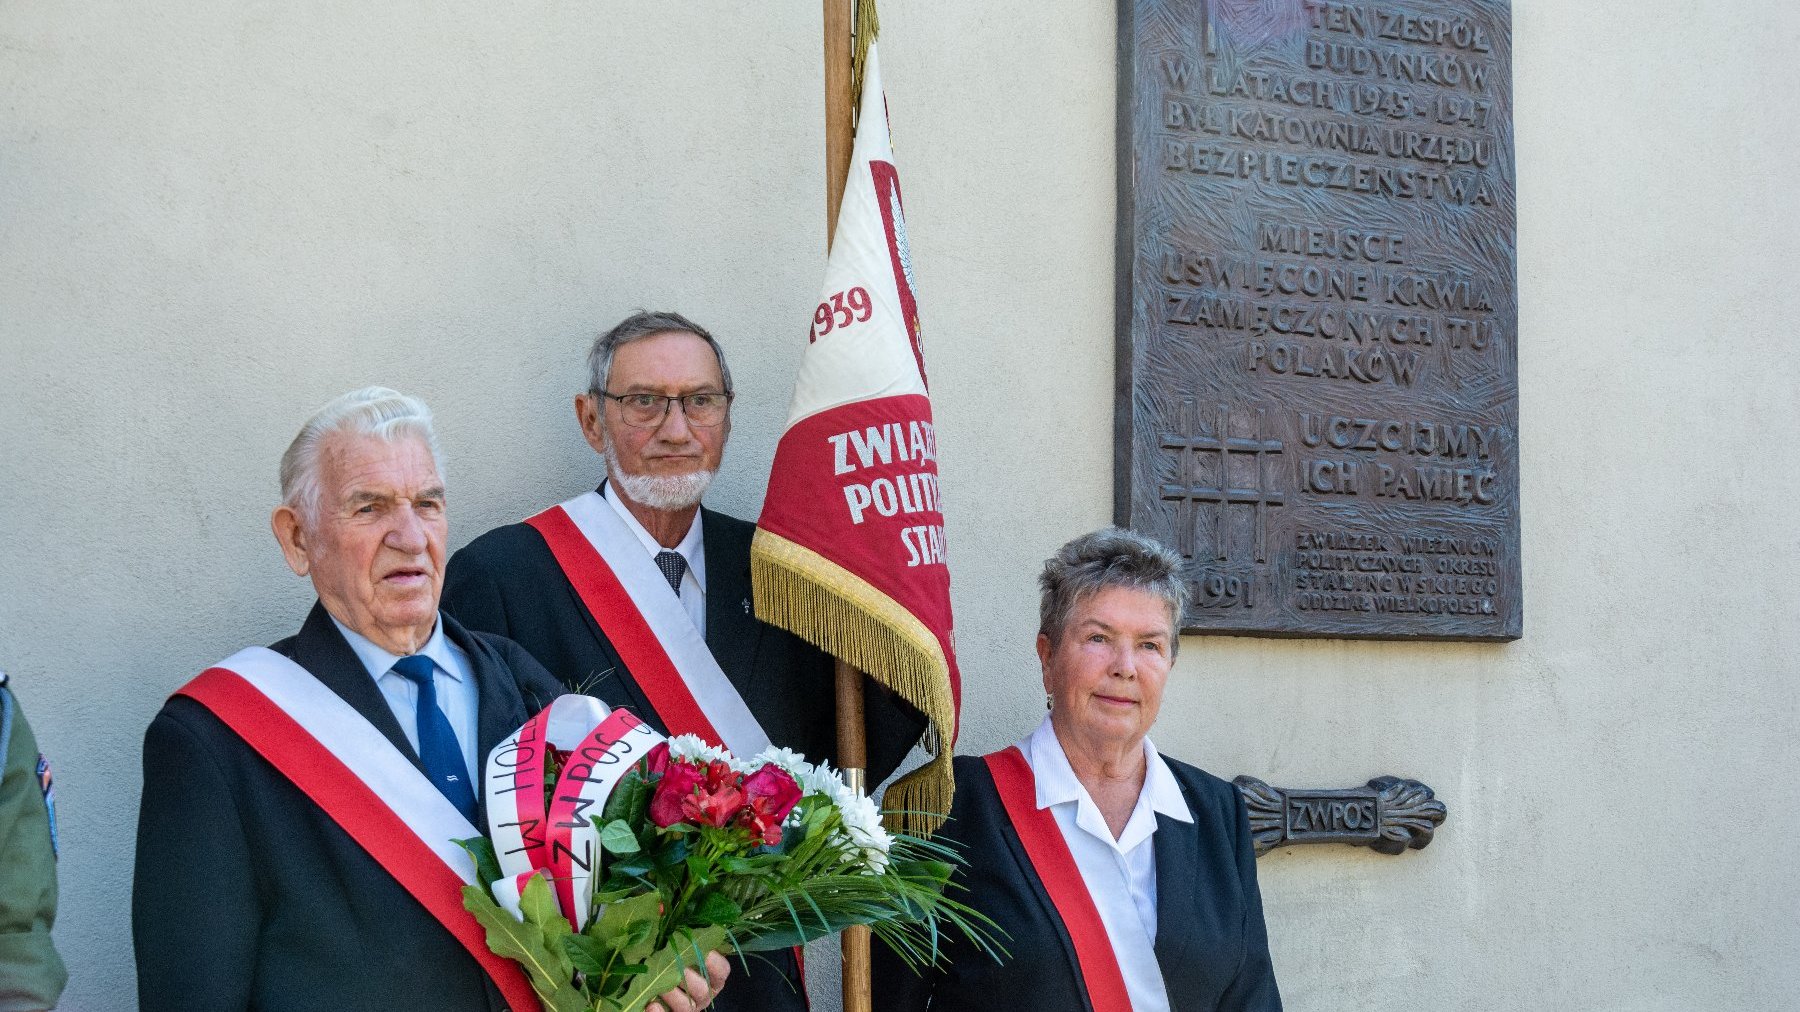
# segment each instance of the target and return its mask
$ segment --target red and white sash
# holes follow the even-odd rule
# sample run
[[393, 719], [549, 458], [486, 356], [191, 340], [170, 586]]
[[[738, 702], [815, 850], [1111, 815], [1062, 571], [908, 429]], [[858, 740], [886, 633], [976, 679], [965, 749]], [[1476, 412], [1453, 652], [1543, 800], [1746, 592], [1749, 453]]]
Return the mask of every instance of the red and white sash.
[[245, 649], [210, 668], [177, 691], [206, 707], [322, 809], [464, 946], [494, 981], [514, 1012], [534, 1012], [540, 1006], [528, 981], [518, 965], [489, 951], [482, 926], [462, 906], [461, 887], [477, 882], [474, 861], [452, 841], [482, 835], [397, 748], [346, 701], [293, 661], [263, 647]]
[[1080, 975], [1094, 1012], [1131, 1012], [1132, 1007], [1122, 972], [1104, 924], [1051, 810], [1038, 808], [1034, 773], [1019, 748], [1014, 746], [984, 757], [1005, 811], [1069, 935], [1075, 949]]
[[598, 492], [588, 492], [526, 520], [543, 536], [568, 581], [619, 654], [631, 676], [672, 735], [691, 733], [747, 759], [769, 747], [770, 740], [739, 693], [719, 666], [694, 623], [639, 540]]

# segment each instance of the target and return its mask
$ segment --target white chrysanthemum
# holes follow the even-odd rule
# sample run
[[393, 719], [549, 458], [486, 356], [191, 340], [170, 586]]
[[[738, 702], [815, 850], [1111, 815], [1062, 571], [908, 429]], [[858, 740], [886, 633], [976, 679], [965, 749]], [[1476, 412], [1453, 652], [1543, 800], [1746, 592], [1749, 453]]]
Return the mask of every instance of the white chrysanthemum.
[[835, 801], [841, 793], [847, 793], [848, 789], [839, 776], [831, 767], [828, 762], [820, 762], [818, 765], [795, 773], [797, 779], [806, 795], [822, 795]]
[[682, 734], [668, 739], [670, 755], [678, 759], [702, 762], [728, 760], [732, 758], [726, 750], [718, 746], [711, 745], [693, 734]]
[[884, 852], [889, 848], [891, 842], [881, 824], [879, 813], [873, 799], [847, 792], [837, 802], [846, 829], [859, 846], [876, 847]]
[[771, 763], [791, 774], [805, 789], [805, 776], [813, 771], [814, 767], [799, 753], [787, 748], [771, 746], [756, 756], [751, 762], [752, 769], [760, 769], [764, 764]]
[[872, 798], [856, 794], [840, 784], [832, 799], [840, 814], [848, 848], [857, 852], [865, 865], [867, 873], [878, 874], [886, 870], [892, 839], [882, 825], [879, 812]]

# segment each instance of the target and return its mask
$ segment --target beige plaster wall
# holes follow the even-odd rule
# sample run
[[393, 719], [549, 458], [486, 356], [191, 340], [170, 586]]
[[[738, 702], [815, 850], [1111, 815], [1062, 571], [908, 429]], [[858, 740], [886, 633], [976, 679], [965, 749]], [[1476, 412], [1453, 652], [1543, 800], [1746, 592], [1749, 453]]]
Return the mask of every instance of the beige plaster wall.
[[[753, 515], [821, 271], [823, 169], [817, 4], [256, 2], [0, 3], [0, 653], [59, 772], [65, 905], [56, 936], [73, 973], [66, 1009], [133, 1008], [128, 902], [141, 732], [164, 695], [211, 660], [295, 629], [311, 595], [282, 565], [266, 527], [277, 455], [310, 408], [344, 389], [379, 380], [430, 399], [451, 457], [455, 543], [591, 485], [596, 469], [567, 408], [588, 336], [635, 306], [675, 307], [709, 323], [728, 341], [743, 394], [717, 506]], [[1800, 1004], [1800, 873], [1787, 853], [1800, 822], [1796, 495], [1800, 376], [1793, 355], [1800, 203], [1791, 187], [1800, 131], [1790, 88], [1800, 12], [1785, 2], [1529, 2], [1516, 8], [1526, 638], [1509, 646], [1189, 639], [1157, 735], [1163, 748], [1226, 776], [1249, 771], [1283, 786], [1348, 786], [1389, 771], [1433, 784], [1452, 812], [1436, 844], [1395, 860], [1339, 848], [1281, 852], [1260, 863], [1277, 967], [1291, 1009], [1779, 1009]], [[1029, 729], [1041, 704], [1030, 646], [1035, 564], [1060, 541], [1110, 519], [1114, 5], [1052, 0], [1029, 6], [887, 0], [883, 56], [928, 330], [967, 695], [965, 749], [990, 750]]]

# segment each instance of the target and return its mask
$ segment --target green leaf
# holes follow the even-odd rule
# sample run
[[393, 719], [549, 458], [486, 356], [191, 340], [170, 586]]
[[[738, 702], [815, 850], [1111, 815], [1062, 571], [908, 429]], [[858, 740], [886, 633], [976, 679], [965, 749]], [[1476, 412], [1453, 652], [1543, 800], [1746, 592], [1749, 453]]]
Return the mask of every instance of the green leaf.
[[904, 878], [922, 883], [935, 883], [940, 891], [951, 879], [954, 869], [952, 864], [942, 861], [915, 860], [893, 862], [892, 873]]
[[683, 931], [671, 944], [656, 952], [648, 959], [646, 972], [631, 979], [631, 984], [614, 1004], [609, 1003], [605, 1008], [638, 1011], [658, 996], [680, 985], [686, 968], [695, 967], [703, 972], [705, 952], [719, 949], [724, 943], [726, 933], [723, 927], [706, 927], [693, 932]]
[[575, 969], [586, 975], [594, 982], [602, 982], [612, 970], [614, 951], [601, 940], [587, 935], [572, 934], [563, 938], [563, 945]]
[[687, 872], [693, 881], [703, 886], [711, 883], [714, 879], [713, 869], [708, 861], [699, 854], [690, 854], [686, 859]]
[[[624, 884], [595, 893], [591, 900], [596, 908], [628, 898], [640, 892], [640, 887], [635, 884]], [[607, 885], [612, 886], [610, 878]]]
[[[554, 920], [561, 921], [561, 935], [548, 922], [519, 921], [496, 903], [483, 888], [468, 884], [463, 890], [464, 906], [484, 928], [489, 949], [496, 954], [519, 963], [526, 973], [536, 994], [549, 1012], [587, 1012], [590, 1003], [573, 985], [573, 965], [560, 939], [571, 933], [567, 922], [558, 912]], [[524, 895], [530, 898], [535, 892], [555, 910], [555, 902], [541, 876], [535, 876], [528, 881]], [[541, 902], [532, 904], [541, 910]]]
[[621, 820], [615, 819], [600, 826], [596, 818], [600, 844], [606, 851], [618, 855], [629, 855], [639, 853], [641, 849], [638, 840], [629, 825]]
[[491, 841], [484, 837], [478, 836], [473, 838], [454, 841], [472, 856], [476, 866], [478, 880], [484, 889], [490, 890], [493, 883], [503, 876]]
[[644, 920], [635, 922], [620, 938], [619, 945], [622, 956], [629, 954], [630, 958], [640, 959], [645, 957], [653, 950], [657, 926], [654, 921]]
[[622, 821], [628, 825], [640, 824], [648, 807], [651, 790], [641, 771], [635, 767], [623, 776], [610, 793], [603, 807], [600, 818], [603, 822]]
[[778, 846], [778, 850], [784, 853], [797, 850], [806, 842], [810, 828], [805, 818], [791, 825], [784, 823], [782, 831], [782, 839]]
[[608, 904], [602, 912], [596, 929], [603, 937], [616, 935], [634, 923], [643, 922], [654, 922], [661, 914], [662, 896], [655, 892], [645, 892]]
[[729, 897], [719, 892], [709, 892], [694, 909], [693, 916], [697, 922], [704, 925], [714, 925], [729, 926], [736, 924], [743, 916], [743, 911], [740, 905]]
[[[616, 861], [608, 865], [608, 870], [611, 875], [625, 877], [631, 879], [639, 879], [648, 875], [656, 866], [652, 861], [643, 855], [639, 855], [636, 859]], [[634, 885], [619, 887], [629, 892], [635, 892], [638, 887]]]
[[521, 893], [520, 911], [525, 923], [537, 926], [549, 941], [573, 932], [571, 926], [562, 913], [544, 873], [541, 871], [528, 879]]
[[660, 893], [649, 892], [609, 904], [602, 911], [600, 917], [589, 933], [610, 945], [625, 961], [635, 963], [644, 961], [650, 954], [654, 945], [656, 926], [661, 915], [663, 902]]
[[742, 953], [776, 951], [783, 950], [834, 934], [851, 925], [869, 923], [875, 918], [828, 910], [823, 919], [809, 911], [780, 924], [771, 930], [758, 933], [750, 937], [740, 937], [736, 946]]

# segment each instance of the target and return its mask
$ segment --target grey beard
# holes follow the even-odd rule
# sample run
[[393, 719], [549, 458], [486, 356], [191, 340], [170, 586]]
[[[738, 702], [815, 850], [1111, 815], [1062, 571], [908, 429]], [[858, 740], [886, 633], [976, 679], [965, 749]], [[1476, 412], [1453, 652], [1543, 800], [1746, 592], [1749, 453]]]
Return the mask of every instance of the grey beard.
[[645, 475], [628, 475], [622, 472], [610, 447], [604, 456], [609, 480], [614, 483], [627, 499], [654, 510], [670, 511], [687, 509], [699, 504], [716, 474], [716, 470], [702, 470], [682, 475], [665, 476]]

